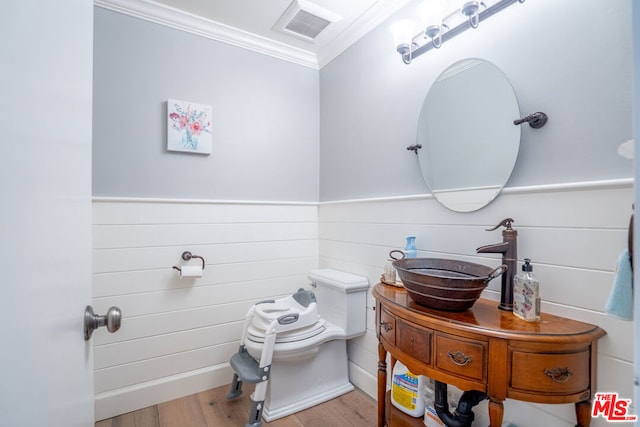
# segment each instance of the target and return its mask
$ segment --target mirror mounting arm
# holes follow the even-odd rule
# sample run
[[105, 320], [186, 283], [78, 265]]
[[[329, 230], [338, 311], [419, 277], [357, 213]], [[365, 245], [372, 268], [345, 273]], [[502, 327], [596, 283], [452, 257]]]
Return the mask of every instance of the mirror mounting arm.
[[539, 129], [545, 125], [548, 119], [548, 117], [545, 113], [541, 112], [535, 112], [521, 119], [514, 120], [513, 125], [519, 125], [523, 123], [528, 122], [531, 127], [535, 129]]
[[418, 152], [418, 150], [422, 148], [422, 145], [420, 144], [414, 144], [416, 145], [407, 146], [406, 149], [410, 151], [414, 151], [414, 152], [417, 156]]

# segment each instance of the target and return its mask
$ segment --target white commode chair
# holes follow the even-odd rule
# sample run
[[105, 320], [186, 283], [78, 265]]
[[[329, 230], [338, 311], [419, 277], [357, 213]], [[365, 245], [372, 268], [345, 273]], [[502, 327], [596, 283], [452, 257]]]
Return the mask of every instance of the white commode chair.
[[242, 380], [257, 384], [252, 397], [253, 404], [247, 427], [260, 427], [261, 417], [270, 422], [337, 397], [354, 389], [349, 380], [349, 363], [347, 349], [347, 340], [363, 335], [366, 330], [366, 306], [368, 282], [365, 277], [329, 269], [311, 270], [309, 277], [313, 291], [301, 289], [290, 297], [255, 304], [247, 313], [239, 351], [231, 360], [231, 365], [235, 372], [228, 399], [241, 395]]
[[[238, 353], [232, 356], [230, 363], [234, 371], [233, 381], [227, 398], [232, 399], [242, 394], [242, 382], [256, 383], [256, 387], [251, 397], [252, 407], [246, 427], [260, 427], [262, 423], [262, 414], [267, 387], [271, 371], [272, 358], [277, 334], [305, 327], [316, 323], [319, 319], [315, 295], [311, 291], [307, 291], [301, 288], [293, 295], [277, 300], [262, 301], [256, 304], [247, 313]], [[252, 357], [246, 349], [245, 343], [249, 332], [253, 327], [264, 331], [264, 342], [259, 360]]]

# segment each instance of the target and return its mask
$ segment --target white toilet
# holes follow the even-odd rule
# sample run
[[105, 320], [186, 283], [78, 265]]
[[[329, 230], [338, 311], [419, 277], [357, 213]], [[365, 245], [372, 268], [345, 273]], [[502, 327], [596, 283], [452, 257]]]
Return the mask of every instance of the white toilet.
[[[318, 303], [309, 305], [314, 310], [305, 317], [305, 321], [300, 321], [299, 327], [292, 321], [291, 326], [295, 328], [276, 335], [272, 359], [271, 370], [262, 412], [262, 417], [269, 422], [334, 398], [355, 389], [349, 381], [346, 340], [364, 334], [366, 329], [366, 305], [368, 281], [363, 277], [330, 269], [313, 270], [308, 276], [311, 281], [311, 289]], [[244, 343], [247, 351], [255, 360], [260, 360], [265, 336], [265, 322], [255, 321], [248, 327]], [[274, 313], [286, 305], [291, 298], [271, 302]]]

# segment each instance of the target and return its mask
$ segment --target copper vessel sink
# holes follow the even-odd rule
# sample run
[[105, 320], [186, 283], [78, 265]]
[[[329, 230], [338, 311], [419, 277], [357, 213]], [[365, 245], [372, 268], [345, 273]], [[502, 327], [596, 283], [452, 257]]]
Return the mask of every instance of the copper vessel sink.
[[484, 265], [449, 259], [427, 258], [406, 258], [395, 260], [393, 264], [409, 295], [416, 303], [433, 309], [449, 311], [463, 311], [471, 308], [491, 280], [503, 274], [507, 269], [507, 265], [502, 265], [494, 269]]

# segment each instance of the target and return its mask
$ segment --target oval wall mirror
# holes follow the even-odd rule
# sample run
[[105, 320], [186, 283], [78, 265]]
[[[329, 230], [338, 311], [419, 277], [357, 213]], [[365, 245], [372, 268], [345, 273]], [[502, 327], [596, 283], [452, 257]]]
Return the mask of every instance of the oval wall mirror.
[[521, 117], [514, 89], [506, 76], [498, 67], [487, 61], [473, 58], [461, 60], [448, 67], [436, 80], [430, 89], [424, 101], [418, 122], [417, 143], [423, 145], [418, 154], [421, 172], [426, 184], [436, 199], [449, 209], [460, 212], [475, 211], [487, 205], [500, 193], [510, 176], [516, 161], [519, 149], [521, 129], [512, 122]]

